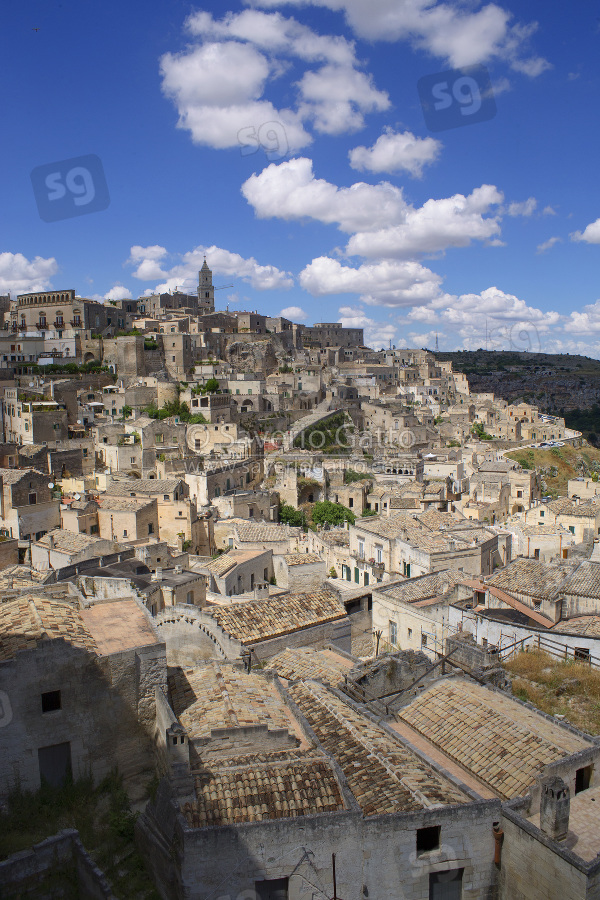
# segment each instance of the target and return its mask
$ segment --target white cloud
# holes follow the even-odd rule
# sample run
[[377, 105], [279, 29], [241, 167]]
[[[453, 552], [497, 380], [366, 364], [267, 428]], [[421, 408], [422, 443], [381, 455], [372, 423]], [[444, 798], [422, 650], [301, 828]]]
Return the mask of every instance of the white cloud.
[[250, 45], [233, 42], [211, 43], [193, 47], [179, 54], [166, 53], [161, 60], [162, 87], [165, 94], [174, 101], [179, 113], [178, 127], [189, 130], [194, 142], [220, 149], [240, 145], [238, 133], [243, 128], [253, 127], [257, 129], [266, 122], [278, 121], [284, 126], [289, 147], [300, 148], [310, 143], [311, 137], [304, 129], [296, 114], [289, 110], [277, 110], [270, 101], [260, 99], [272, 68], [266, 57]]
[[450, 247], [466, 247], [474, 240], [491, 242], [500, 232], [500, 215], [485, 216], [493, 207], [501, 203], [503, 196], [494, 185], [482, 185], [467, 196], [457, 194], [449, 198], [428, 200], [421, 208], [408, 207], [402, 223], [375, 231], [357, 233], [349, 239], [346, 249], [347, 254], [368, 257], [401, 259], [424, 253], [438, 253]]
[[383, 323], [375, 320], [367, 316], [362, 308], [346, 307], [339, 307], [339, 321], [345, 328], [363, 328], [364, 334], [365, 345], [377, 348], [387, 347], [390, 341], [394, 341], [397, 333], [397, 327], [392, 324]]
[[[238, 14], [228, 13], [219, 21], [206, 12], [193, 13], [187, 20], [187, 30], [203, 43], [192, 44], [180, 53], [165, 53], [160, 62], [163, 93], [175, 103], [179, 114], [178, 127], [189, 130], [194, 142], [219, 149], [249, 145], [239, 135], [239, 131], [254, 129], [255, 135], [265, 123], [275, 123], [285, 130], [285, 148], [278, 156], [284, 157], [290, 148], [294, 152], [313, 141], [304, 124], [311, 121], [317, 131], [330, 134], [340, 134], [362, 128], [365, 113], [388, 109], [390, 102], [387, 93], [376, 88], [370, 75], [359, 70], [353, 43], [340, 36], [320, 35], [292, 18], [256, 10], [246, 10]], [[290, 86], [294, 91], [289, 108], [277, 109], [265, 95], [271, 83], [289, 68], [291, 61], [304, 63], [305, 68], [298, 81]], [[316, 70], [305, 67], [315, 63], [322, 65]]]
[[307, 217], [329, 224], [338, 224], [341, 230], [348, 232], [391, 224], [403, 216], [406, 206], [401, 190], [386, 182], [374, 186], [363, 183], [357, 183], [348, 188], [341, 188], [322, 179], [315, 179], [311, 160], [307, 158], [296, 158], [277, 165], [272, 163], [260, 173], [252, 176], [241, 186], [242, 194], [253, 207], [258, 218], [276, 217], [288, 220], [301, 219]]
[[104, 295], [103, 299], [108, 300], [120, 300], [128, 298], [131, 298], [132, 295], [130, 290], [120, 284], [116, 284]]
[[407, 171], [414, 176], [420, 177], [424, 166], [435, 161], [438, 157], [442, 144], [438, 141], [430, 137], [422, 139], [417, 137], [409, 131], [400, 134], [388, 129], [380, 136], [372, 147], [359, 146], [349, 151], [350, 164], [352, 168], [362, 171], [366, 170], [375, 173], [394, 173], [402, 171]]
[[364, 125], [363, 113], [386, 110], [390, 105], [389, 97], [386, 92], [379, 91], [373, 86], [372, 77], [349, 66], [325, 65], [319, 71], [307, 71], [299, 82], [299, 87], [302, 99], [300, 110], [301, 117], [312, 119], [316, 130], [322, 133], [337, 135], [361, 129]]
[[140, 245], [135, 245], [130, 248], [130, 252], [129, 263], [136, 263], [147, 259], [152, 260], [159, 260], [163, 258], [167, 255], [167, 249], [159, 245], [153, 245], [144, 247]]
[[571, 333], [587, 335], [600, 332], [600, 300], [596, 300], [594, 304], [584, 306], [582, 311], [572, 311], [564, 325], [564, 330]]
[[415, 261], [383, 261], [363, 265], [357, 268], [342, 265], [339, 261], [326, 257], [319, 257], [306, 266], [299, 276], [301, 286], [314, 296], [348, 293], [358, 293], [362, 302], [372, 305], [394, 307], [426, 303], [439, 295], [440, 277]]
[[[175, 289], [194, 291], [198, 283], [198, 273], [206, 256], [209, 265], [215, 275], [240, 278], [257, 290], [286, 289], [293, 285], [293, 279], [291, 275], [271, 265], [261, 265], [252, 257], [246, 259], [240, 255], [214, 245], [210, 247], [199, 246], [179, 256], [180, 261], [168, 269], [163, 266], [158, 276], [155, 272], [157, 251], [165, 248], [152, 248], [132, 247], [129, 262], [139, 263], [133, 276], [142, 280], [150, 280], [165, 279], [154, 288], [162, 292]], [[150, 249], [151, 258], [143, 258], [143, 249]], [[160, 257], [166, 256], [167, 250]]]
[[340, 36], [324, 36], [316, 34], [313, 30], [292, 18], [286, 18], [279, 13], [266, 13], [250, 8], [237, 14], [227, 13], [221, 21], [214, 20], [211, 14], [203, 11], [192, 14], [186, 22], [186, 27], [193, 35], [213, 39], [236, 39], [249, 42], [264, 51], [272, 53], [285, 53], [310, 62], [327, 62], [342, 65], [353, 65], [356, 61], [353, 43]]
[[553, 207], [549, 205], [542, 210], [542, 214], [545, 215], [552, 215], [552, 216], [557, 214]]
[[517, 217], [515, 216], [531, 217], [537, 206], [537, 201], [534, 197], [530, 197], [526, 201], [520, 202], [513, 202], [509, 204], [507, 212], [509, 216]]
[[50, 284], [50, 279], [59, 270], [55, 257], [45, 258], [37, 256], [30, 260], [20, 253], [2, 252], [0, 256], [0, 293], [7, 293], [16, 294], [47, 290]]
[[432, 0], [371, 0], [367, 3], [363, 0], [260, 0], [254, 4], [269, 8], [285, 4], [322, 6], [331, 10], [344, 12], [347, 22], [357, 35], [368, 40], [398, 41], [405, 40], [433, 55], [459, 67], [499, 59], [504, 60], [516, 70], [534, 78], [550, 65], [540, 57], [528, 55], [527, 43], [537, 27], [537, 22], [527, 25], [511, 24], [512, 13], [491, 2], [477, 10], [477, 0], [470, 4], [443, 2]]
[[583, 232], [577, 231], [570, 235], [571, 240], [595, 244], [600, 244], [600, 218], [599, 218], [593, 222], [587, 225]]
[[307, 320], [307, 313], [300, 307], [296, 306], [293, 306], [282, 309], [279, 315], [290, 320], [294, 322], [299, 321], [301, 322]]
[[543, 253], [552, 248], [556, 243], [562, 242], [562, 238], [555, 236], [550, 238], [546, 241], [542, 243], [537, 246], [537, 253]]

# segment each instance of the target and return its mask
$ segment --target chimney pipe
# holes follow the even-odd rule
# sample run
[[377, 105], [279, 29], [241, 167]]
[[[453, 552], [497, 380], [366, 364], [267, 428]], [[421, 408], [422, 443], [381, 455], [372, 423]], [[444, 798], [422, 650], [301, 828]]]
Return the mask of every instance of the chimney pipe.
[[568, 833], [570, 809], [570, 789], [559, 776], [552, 776], [542, 781], [541, 786], [540, 809], [540, 829], [550, 838], [557, 841], [562, 841], [566, 839]]

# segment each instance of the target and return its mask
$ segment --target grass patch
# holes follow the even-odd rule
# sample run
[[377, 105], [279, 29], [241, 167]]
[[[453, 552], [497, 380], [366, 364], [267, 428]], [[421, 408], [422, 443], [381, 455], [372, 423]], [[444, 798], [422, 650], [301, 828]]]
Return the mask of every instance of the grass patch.
[[558, 448], [517, 450], [506, 453], [506, 457], [515, 460], [525, 469], [536, 469], [540, 471], [547, 488], [547, 493], [555, 497], [567, 495], [567, 485], [569, 480], [579, 476], [590, 477], [592, 473], [600, 468], [600, 450], [588, 446], [584, 448], [575, 448], [569, 445]]
[[515, 657], [505, 663], [505, 667], [512, 677], [513, 694], [520, 699], [529, 701], [541, 710], [551, 715], [563, 715], [574, 726], [593, 735], [600, 735], [600, 671], [585, 663], [569, 661], [561, 661], [543, 652], [534, 650], [527, 652], [521, 652]]
[[159, 900], [159, 896], [134, 844], [134, 828], [137, 814], [133, 813], [120, 777], [114, 772], [94, 788], [91, 778], [70, 781], [60, 788], [53, 788], [46, 784], [37, 792], [15, 791], [9, 795], [6, 810], [0, 814], [0, 859], [26, 849], [65, 828], [76, 828], [86, 849], [110, 881], [115, 897], [124, 899]]

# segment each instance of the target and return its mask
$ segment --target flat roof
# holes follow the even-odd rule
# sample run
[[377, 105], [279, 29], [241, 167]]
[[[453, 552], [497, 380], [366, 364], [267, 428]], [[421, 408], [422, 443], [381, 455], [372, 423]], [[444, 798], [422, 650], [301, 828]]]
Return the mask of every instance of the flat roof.
[[133, 598], [111, 602], [99, 603], [80, 611], [80, 615], [86, 629], [93, 636], [99, 655], [106, 655], [147, 645], [160, 643], [147, 617]]

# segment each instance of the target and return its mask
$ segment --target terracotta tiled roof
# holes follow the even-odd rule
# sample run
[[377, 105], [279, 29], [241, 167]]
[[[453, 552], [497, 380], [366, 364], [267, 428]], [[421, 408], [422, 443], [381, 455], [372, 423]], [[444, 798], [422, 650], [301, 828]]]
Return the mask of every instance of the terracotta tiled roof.
[[562, 633], [584, 635], [590, 637], [600, 637], [600, 615], [583, 615], [558, 622], [552, 629], [552, 631]]
[[284, 559], [288, 566], [311, 565], [324, 562], [318, 554], [310, 553], [291, 553], [289, 554], [285, 554]]
[[342, 618], [346, 615], [345, 610], [337, 596], [326, 590], [312, 592], [271, 596], [266, 599], [234, 604], [224, 607], [210, 607], [207, 611], [227, 633], [246, 645], [296, 631], [301, 628]]
[[337, 760], [346, 778], [349, 787], [366, 816], [406, 811], [414, 811], [436, 806], [464, 803], [468, 802], [468, 797], [446, 779], [433, 770], [414, 752], [355, 710], [326, 688], [314, 682], [301, 682], [290, 688], [290, 693], [309, 723], [326, 752]]
[[309, 648], [287, 648], [270, 660], [266, 670], [276, 672], [280, 676], [290, 681], [305, 679], [317, 679], [334, 686], [338, 684], [350, 667], [339, 664], [322, 652]]
[[204, 768], [195, 778], [196, 801], [183, 806], [182, 811], [191, 827], [213, 827], [274, 819], [288, 818], [343, 810], [345, 806], [341, 790], [329, 760], [322, 753], [291, 750], [231, 759], [226, 766]]
[[586, 560], [580, 565], [568, 580], [562, 587], [562, 593], [569, 595], [569, 594], [600, 599], [600, 563], [591, 562]]
[[465, 579], [464, 573], [449, 569], [395, 583], [388, 586], [384, 584], [378, 586], [374, 589], [388, 597], [407, 603], [412, 603], [443, 594], [443, 587], [447, 584], [450, 588], [459, 583], [464, 583]]
[[557, 594], [571, 573], [571, 569], [556, 562], [544, 562], [525, 557], [518, 557], [494, 575], [486, 579], [486, 583], [510, 593], [517, 593], [535, 597], [550, 599], [555, 598]]
[[288, 540], [292, 537], [294, 537], [300, 532], [300, 528], [295, 528], [285, 525], [269, 524], [271, 525], [246, 523], [247, 524], [236, 524], [235, 529], [238, 539], [242, 542], [278, 542]]
[[221, 666], [216, 662], [199, 668], [186, 670], [176, 669], [169, 672], [169, 693], [173, 710], [192, 739], [210, 736], [214, 729], [237, 728], [266, 724], [269, 730], [288, 730], [293, 734], [290, 716], [285, 705], [272, 685], [263, 676], [244, 673], [229, 666]]
[[500, 797], [506, 799], [524, 794], [541, 770], [547, 765], [569, 754], [588, 748], [592, 744], [509, 698], [479, 685], [458, 679], [440, 681], [422, 693], [398, 713], [399, 717], [497, 792]]
[[0, 660], [6, 660], [14, 657], [19, 650], [33, 649], [42, 641], [62, 638], [75, 646], [83, 648], [91, 652], [97, 652], [95, 642], [83, 623], [78, 610], [66, 603], [60, 603], [33, 596], [25, 596], [18, 599], [0, 604]]

